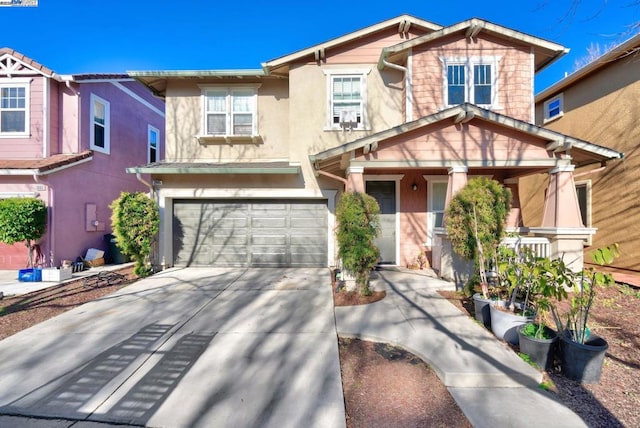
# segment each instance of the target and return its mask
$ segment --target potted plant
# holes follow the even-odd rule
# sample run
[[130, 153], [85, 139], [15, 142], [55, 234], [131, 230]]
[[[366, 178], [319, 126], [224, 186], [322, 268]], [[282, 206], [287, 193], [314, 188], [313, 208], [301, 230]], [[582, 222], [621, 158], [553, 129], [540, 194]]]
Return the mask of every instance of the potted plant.
[[486, 257], [495, 253], [505, 232], [505, 223], [510, 209], [511, 197], [510, 190], [504, 187], [497, 181], [484, 177], [479, 177], [470, 180], [453, 198], [446, 210], [444, 223], [454, 252], [464, 258], [473, 262], [479, 278], [480, 292], [473, 295], [474, 303], [476, 307], [476, 318], [486, 326], [490, 324], [488, 303], [492, 301], [487, 271], [493, 271], [490, 260]]
[[509, 300], [501, 302], [495, 302], [490, 308], [492, 330], [497, 337], [502, 338], [513, 344], [519, 344], [518, 326], [533, 322], [539, 312], [550, 310], [553, 303], [566, 297], [565, 286], [571, 282], [570, 272], [561, 259], [550, 259], [536, 256], [531, 249], [517, 245], [514, 249], [506, 248], [501, 250], [498, 265], [500, 283], [508, 290]]
[[0, 242], [12, 245], [18, 242], [24, 242], [27, 248], [28, 262], [28, 268], [19, 270], [18, 279], [21, 281], [41, 281], [42, 277], [41, 270], [34, 266], [33, 254], [37, 240], [43, 236], [46, 227], [47, 209], [43, 201], [36, 198], [9, 198], [0, 200]]
[[[550, 312], [551, 308], [555, 308], [556, 303], [566, 298], [567, 294], [566, 286], [571, 283], [572, 275], [561, 258], [552, 260], [540, 257], [536, 262], [540, 266], [538, 280], [531, 289], [530, 299], [535, 307], [537, 316]], [[558, 333], [540, 321], [538, 323], [530, 322], [520, 326], [517, 330], [521, 353], [527, 354], [531, 361], [546, 371], [552, 367], [557, 349]]]
[[[608, 344], [603, 338], [590, 333], [588, 325], [590, 311], [599, 288], [616, 283], [610, 273], [599, 272], [590, 267], [574, 275], [573, 288], [569, 309], [565, 316], [566, 321], [563, 322], [557, 308], [552, 307], [551, 311], [558, 330], [561, 334], [560, 338], [561, 352], [561, 371], [568, 378], [586, 383], [597, 383], [600, 379], [602, 367]], [[591, 255], [594, 262], [601, 266], [611, 263], [619, 254], [618, 244], [596, 249]]]
[[341, 260], [344, 274], [355, 277], [355, 283], [362, 295], [370, 295], [369, 282], [370, 271], [374, 268], [379, 258], [379, 253], [374, 241], [379, 232], [379, 205], [373, 197], [361, 192], [345, 192], [342, 196], [336, 210], [336, 217], [338, 224], [337, 230], [338, 254]]

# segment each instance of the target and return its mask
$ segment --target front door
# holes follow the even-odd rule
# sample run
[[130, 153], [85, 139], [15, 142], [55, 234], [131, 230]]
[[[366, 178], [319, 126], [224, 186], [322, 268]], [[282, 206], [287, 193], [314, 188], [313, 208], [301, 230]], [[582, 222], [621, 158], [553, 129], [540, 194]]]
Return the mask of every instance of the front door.
[[381, 231], [375, 242], [379, 249], [381, 262], [385, 264], [396, 264], [396, 181], [366, 181], [366, 193], [375, 198], [380, 207], [380, 216], [379, 216]]

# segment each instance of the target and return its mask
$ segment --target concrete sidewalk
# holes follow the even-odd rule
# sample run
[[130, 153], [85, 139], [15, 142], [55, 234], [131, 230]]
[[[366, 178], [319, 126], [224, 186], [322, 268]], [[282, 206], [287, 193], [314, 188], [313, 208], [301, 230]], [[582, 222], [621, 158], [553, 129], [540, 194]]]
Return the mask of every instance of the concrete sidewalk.
[[421, 271], [389, 268], [375, 272], [372, 286], [377, 290], [386, 290], [387, 296], [382, 300], [373, 304], [354, 307], [335, 307], [338, 335], [356, 337], [395, 344], [421, 357], [434, 369], [473, 426], [477, 428], [510, 427], [586, 427], [580, 417], [555, 400], [552, 395], [538, 388], [543, 376], [522, 360], [509, 348], [476, 322], [464, 314], [438, 294], [436, 290], [453, 289], [453, 284], [442, 281]]

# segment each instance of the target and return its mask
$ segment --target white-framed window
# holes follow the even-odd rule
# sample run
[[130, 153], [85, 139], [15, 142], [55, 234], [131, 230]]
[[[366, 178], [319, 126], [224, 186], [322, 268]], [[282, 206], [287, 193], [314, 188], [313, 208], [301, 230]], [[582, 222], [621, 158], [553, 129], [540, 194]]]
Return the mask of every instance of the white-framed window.
[[582, 222], [585, 227], [591, 227], [592, 223], [591, 214], [591, 180], [586, 180], [584, 181], [577, 181], [575, 185], [578, 202], [581, 214], [581, 218]]
[[90, 149], [107, 154], [110, 154], [110, 103], [94, 94], [91, 94], [90, 99], [90, 115], [91, 119], [90, 136]]
[[443, 64], [444, 86], [444, 103], [445, 107], [461, 104], [466, 102], [485, 107], [498, 108], [498, 100], [497, 73], [500, 57], [452, 57], [450, 58], [440, 58]]
[[547, 100], [543, 103], [544, 113], [544, 121], [547, 122], [560, 117], [563, 115], [563, 93]]
[[259, 85], [236, 87], [229, 87], [214, 85], [201, 86], [203, 93], [203, 109], [204, 113], [202, 134], [206, 136], [258, 136], [257, 105], [258, 98], [257, 93]]
[[159, 161], [160, 145], [160, 131], [156, 128], [148, 124], [148, 163], [154, 163]]
[[426, 176], [427, 184], [427, 245], [432, 245], [435, 237], [435, 228], [443, 227], [443, 221], [445, 210], [446, 197], [448, 184], [448, 176]]
[[17, 79], [0, 79], [0, 137], [22, 137], [29, 136], [30, 132], [30, 123], [29, 116], [30, 110], [29, 106], [30, 102], [30, 79], [19, 78]]
[[367, 110], [367, 76], [371, 69], [328, 69], [323, 71], [327, 77], [327, 92], [328, 96], [327, 105], [327, 118], [326, 129], [330, 130], [341, 129], [368, 129]]

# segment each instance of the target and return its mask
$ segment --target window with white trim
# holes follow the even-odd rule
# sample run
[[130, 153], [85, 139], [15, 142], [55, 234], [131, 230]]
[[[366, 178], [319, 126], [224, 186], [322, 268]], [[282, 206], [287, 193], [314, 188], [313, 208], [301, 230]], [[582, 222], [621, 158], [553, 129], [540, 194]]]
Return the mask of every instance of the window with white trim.
[[581, 215], [582, 224], [586, 227], [591, 227], [591, 183], [588, 179], [587, 181], [577, 182], [575, 184], [576, 192]]
[[500, 59], [499, 57], [472, 57], [470, 58], [441, 58], [444, 66], [444, 102], [445, 106], [452, 106], [464, 103], [466, 102], [486, 107], [496, 108], [498, 104], [497, 95], [497, 65]]
[[90, 100], [90, 115], [91, 119], [90, 138], [90, 149], [107, 154], [110, 154], [110, 103], [107, 101], [91, 93]]
[[257, 126], [257, 87], [223, 87], [212, 86], [203, 88], [204, 110], [203, 135], [214, 136], [253, 136], [258, 135]]
[[159, 130], [151, 125], [148, 125], [148, 163], [156, 163], [159, 159]]
[[327, 76], [327, 115], [326, 130], [343, 129], [368, 129], [366, 106], [367, 104], [367, 81], [366, 77], [371, 69], [325, 69], [324, 72]]
[[17, 79], [10, 83], [0, 82], [0, 136], [7, 137], [29, 135], [29, 84], [23, 83], [24, 79]]
[[563, 94], [559, 94], [543, 103], [544, 111], [544, 121], [546, 122], [557, 118], [563, 116]]
[[448, 184], [448, 177], [445, 176], [441, 178], [440, 177], [428, 178], [427, 223], [427, 245], [432, 245], [435, 237], [434, 229], [437, 228], [443, 227], [443, 221], [445, 210], [446, 197]]

